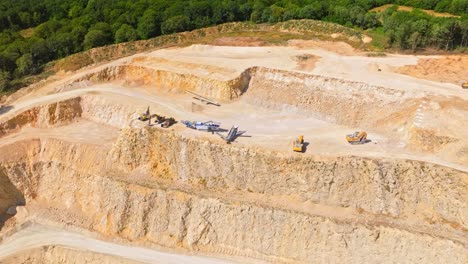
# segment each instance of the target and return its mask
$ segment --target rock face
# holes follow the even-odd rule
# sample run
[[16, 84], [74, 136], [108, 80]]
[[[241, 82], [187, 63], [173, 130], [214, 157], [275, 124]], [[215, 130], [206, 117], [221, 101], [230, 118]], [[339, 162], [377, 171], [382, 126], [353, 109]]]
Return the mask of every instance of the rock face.
[[98, 82], [105, 82], [117, 80], [123, 80], [126, 85], [144, 85], [156, 87], [166, 92], [182, 92], [185, 90], [189, 91], [220, 100], [228, 101], [239, 97], [247, 88], [250, 78], [250, 70], [243, 71], [239, 76], [232, 78], [223, 78], [219, 79], [213, 78], [207, 76], [181, 73], [177, 72], [134, 65], [121, 65], [119, 66], [111, 66], [103, 69], [97, 72], [86, 75], [74, 81], [77, 82], [89, 81]]
[[81, 97], [76, 97], [67, 100], [40, 107], [36, 107], [26, 111], [5, 122], [0, 125], [0, 137], [12, 132], [18, 131], [22, 127], [26, 125], [31, 125], [37, 127], [52, 127], [69, 123], [81, 115], [82, 111], [80, 101], [81, 103]]
[[[82, 96], [27, 110], [0, 124], [0, 138], [9, 138], [0, 145], [0, 213], [2, 224], [16, 206], [24, 205], [13, 219], [17, 224], [34, 217], [90, 230], [108, 238], [151, 247], [166, 247], [188, 252], [212, 253], [280, 263], [369, 263], [407, 262], [412, 263], [468, 263], [468, 174], [464, 171], [425, 162], [387, 158], [369, 158], [349, 156], [301, 156], [233, 144], [227, 145], [171, 130], [128, 127], [136, 111], [131, 105], [90, 93]], [[455, 131], [452, 122], [436, 123], [442, 129], [435, 131], [412, 122], [411, 116], [420, 121], [417, 110], [425, 106], [427, 118], [438, 113], [455, 116], [453, 123], [464, 118], [465, 100], [437, 97], [426, 103], [425, 94], [415, 94], [329, 78], [258, 68], [249, 69], [234, 79], [216, 79], [130, 65], [110, 66], [74, 81], [108, 82], [113, 80], [165, 87], [165, 91], [184, 89], [229, 102], [242, 95], [244, 101], [267, 108], [294, 110], [339, 124], [373, 126], [390, 131], [398, 137], [407, 137], [414, 146], [424, 146], [428, 151], [443, 152], [450, 148], [458, 155], [466, 147], [455, 139], [462, 139], [463, 131]], [[81, 140], [15, 138], [15, 133], [28, 126], [35, 128], [53, 128], [73, 123], [77, 118], [122, 129], [114, 143], [94, 144]], [[31, 252], [32, 258], [17, 258], [18, 263], [56, 261], [51, 257], [56, 255], [59, 262], [73, 256], [74, 252], [53, 248]]]
[[98, 232], [104, 235], [189, 251], [208, 252], [278, 262], [314, 262], [318, 263], [341, 262], [355, 263], [372, 262], [436, 262], [463, 263], [468, 260], [466, 233], [468, 223], [467, 204], [468, 174], [456, 170], [421, 162], [386, 159], [382, 160], [353, 157], [326, 158], [320, 157], [299, 157], [247, 148], [221, 145], [200, 139], [186, 138], [165, 129], [124, 129], [112, 148], [52, 140], [34, 140], [15, 145], [15, 155], [5, 155], [5, 146], [0, 150], [1, 181], [9, 181], [26, 198], [26, 204], [39, 202], [47, 205], [47, 209], [56, 213], [49, 217]]
[[[466, 132], [458, 128], [460, 122], [468, 122], [468, 102], [460, 98], [436, 95], [425, 92], [399, 90], [361, 83], [303, 73], [257, 67], [250, 68], [236, 74], [229, 74], [213, 77], [202, 69], [193, 73], [182, 72], [185, 65], [167, 69], [153, 68], [135, 63], [137, 57], [132, 63], [106, 67], [98, 71], [80, 77], [59, 89], [64, 89], [77, 83], [119, 81], [130, 86], [144, 86], [157, 87], [158, 91], [165, 92], [181, 93], [185, 90], [224, 102], [228, 102], [238, 99], [242, 96], [242, 100], [255, 106], [290, 112], [296, 112], [303, 116], [310, 116], [329, 122], [392, 135], [395, 140], [407, 141], [410, 148], [416, 151], [432, 152], [448, 160], [457, 160], [461, 163], [468, 163], [468, 155], [465, 155], [468, 145], [458, 139], [467, 137]], [[447, 121], [446, 116], [454, 117], [453, 122]]]

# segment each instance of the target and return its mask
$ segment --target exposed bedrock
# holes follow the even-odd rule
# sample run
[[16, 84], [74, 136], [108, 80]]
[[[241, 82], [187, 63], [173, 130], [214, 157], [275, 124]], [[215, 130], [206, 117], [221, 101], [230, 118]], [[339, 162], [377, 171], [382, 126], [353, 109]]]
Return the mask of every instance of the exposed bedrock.
[[[108, 238], [123, 238], [139, 244], [252, 258], [276, 262], [351, 263], [375, 262], [468, 263], [468, 174], [463, 171], [426, 162], [390, 158], [341, 156], [295, 155], [240, 145], [227, 145], [202, 137], [184, 136], [175, 131], [156, 128], [128, 128], [130, 121], [136, 117], [134, 106], [92, 93], [60, 102], [36, 107], [21, 113], [0, 125], [0, 138], [16, 133], [24, 126], [43, 128], [63, 126], [79, 120], [85, 119], [122, 129], [114, 144], [86, 144], [77, 140], [63, 141], [51, 138], [11, 139], [9, 145], [0, 146], [0, 213], [7, 216], [12, 207], [31, 204], [50, 211], [49, 218], [97, 232]], [[128, 84], [141, 81], [168, 91], [181, 91], [185, 89], [228, 102], [242, 95], [242, 100], [263, 107], [302, 113], [340, 124], [365, 128], [374, 126], [395, 131], [403, 126], [402, 135], [412, 138], [428, 131], [414, 126], [411, 120], [428, 95], [405, 92], [335, 79], [261, 68], [251, 68], [234, 80], [223, 81], [126, 65], [106, 68], [102, 71], [79, 79], [100, 82], [123, 80]], [[436, 112], [449, 114], [456, 121], [463, 120], [464, 100], [434, 97], [426, 108], [429, 115]], [[437, 131], [416, 139], [427, 143], [429, 138], [439, 138], [437, 150], [456, 142], [462, 132], [452, 130], [450, 122]], [[453, 107], [454, 101], [462, 107]]]
[[[420, 162], [385, 159], [297, 157], [247, 148], [221, 145], [198, 139], [185, 138], [171, 132], [157, 129], [125, 129], [110, 151], [107, 147], [65, 142], [51, 139], [24, 141], [15, 145], [15, 155], [7, 155], [1, 148], [0, 161], [3, 178], [8, 178], [26, 198], [26, 203], [36, 201], [49, 205], [51, 209], [65, 212], [70, 209], [79, 216], [64, 220], [103, 234], [167, 247], [248, 257], [279, 262], [393, 262], [404, 260], [408, 262], [439, 262], [462, 263], [467, 261], [466, 238], [467, 214], [467, 174], [456, 170]], [[296, 201], [285, 206], [282, 202]], [[66, 212], [59, 217], [67, 217]]]
[[206, 76], [182, 73], [172, 71], [157, 69], [136, 65], [121, 65], [117, 66], [109, 66], [95, 73], [88, 74], [75, 80], [74, 82], [91, 81], [95, 82], [122, 81], [127, 85], [142, 85], [151, 86], [162, 91], [169, 92], [182, 92], [185, 90], [194, 92], [206, 96], [220, 100], [227, 101], [237, 98], [246, 90], [250, 79], [250, 75], [249, 70], [244, 71], [237, 77], [230, 79], [217, 79]]

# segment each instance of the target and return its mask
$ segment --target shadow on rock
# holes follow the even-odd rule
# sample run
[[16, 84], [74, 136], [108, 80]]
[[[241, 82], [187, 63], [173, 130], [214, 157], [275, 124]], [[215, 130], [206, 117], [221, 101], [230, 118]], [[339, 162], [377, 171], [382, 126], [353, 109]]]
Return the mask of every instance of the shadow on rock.
[[12, 109], [13, 109], [13, 106], [11, 106], [7, 105], [7, 106], [4, 105], [0, 107], [0, 115], [1, 115], [8, 112]]

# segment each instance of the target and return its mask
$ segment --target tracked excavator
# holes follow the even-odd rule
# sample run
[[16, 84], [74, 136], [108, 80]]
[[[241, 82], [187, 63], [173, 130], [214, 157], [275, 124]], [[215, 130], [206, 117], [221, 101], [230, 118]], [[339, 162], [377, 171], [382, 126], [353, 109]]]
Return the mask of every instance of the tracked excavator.
[[295, 141], [294, 139], [293, 146], [293, 151], [298, 152], [302, 152], [300, 153], [304, 152], [304, 139], [303, 135], [300, 135]]
[[143, 121], [148, 121], [148, 125], [151, 125], [151, 119], [154, 118], [156, 119], [155, 123], [157, 124], [161, 124], [161, 127], [166, 128], [167, 128], [176, 123], [176, 121], [174, 118], [170, 117], [161, 116], [157, 114], [150, 114], [150, 112], [149, 107], [148, 107], [145, 113], [141, 114], [138, 118], [138, 120]]
[[151, 117], [149, 107], [149, 105], [145, 113], [141, 114], [138, 118], [138, 120], [142, 121], [146, 121], [150, 119]]
[[364, 131], [357, 131], [353, 133], [346, 135], [346, 139], [348, 142], [349, 143], [355, 145], [359, 144], [363, 144], [367, 142], [367, 133]]

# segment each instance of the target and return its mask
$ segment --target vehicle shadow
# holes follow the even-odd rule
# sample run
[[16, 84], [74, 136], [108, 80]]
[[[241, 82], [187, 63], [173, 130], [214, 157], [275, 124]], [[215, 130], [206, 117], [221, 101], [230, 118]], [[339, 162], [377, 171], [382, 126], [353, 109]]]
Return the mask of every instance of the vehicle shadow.
[[308, 147], [310, 143], [308, 142], [304, 142], [303, 145], [303, 153], [305, 153], [306, 152]]
[[228, 129], [220, 128], [219, 129], [215, 131], [211, 131], [212, 134], [216, 133], [214, 132], [218, 133], [220, 133], [218, 132], [222, 133], [230, 131]]

